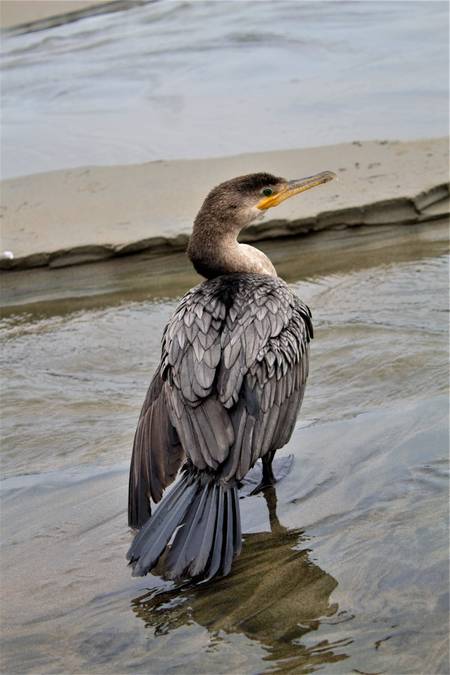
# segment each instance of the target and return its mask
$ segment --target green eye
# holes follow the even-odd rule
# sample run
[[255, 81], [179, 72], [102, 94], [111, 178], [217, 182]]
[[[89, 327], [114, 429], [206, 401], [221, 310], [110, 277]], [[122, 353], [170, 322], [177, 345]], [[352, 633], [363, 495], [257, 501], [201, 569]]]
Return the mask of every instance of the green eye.
[[267, 197], [272, 195], [273, 194], [273, 190], [272, 189], [267, 187], [262, 190], [261, 193], [262, 194]]

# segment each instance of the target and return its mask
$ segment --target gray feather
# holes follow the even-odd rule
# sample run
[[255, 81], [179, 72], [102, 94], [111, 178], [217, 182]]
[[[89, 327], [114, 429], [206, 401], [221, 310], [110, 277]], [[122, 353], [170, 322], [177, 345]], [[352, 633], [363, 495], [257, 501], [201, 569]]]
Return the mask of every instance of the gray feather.
[[[245, 475], [258, 458], [283, 446], [290, 437], [303, 396], [308, 372], [308, 344], [312, 336], [311, 316], [307, 307], [296, 298], [281, 279], [264, 275], [242, 274], [222, 276], [202, 283], [184, 296], [164, 332], [160, 366], [147, 394], [136, 431], [130, 475], [129, 522], [141, 526], [150, 515], [150, 497], [156, 502], [173, 479], [183, 459], [187, 457], [189, 470], [194, 472], [188, 480], [185, 476], [143, 527], [129, 551], [135, 574], [144, 574], [160, 559], [171, 579], [187, 575], [207, 578], [227, 572], [241, 544], [238, 503], [234, 483]], [[168, 542], [178, 527], [171, 550], [167, 551]]]

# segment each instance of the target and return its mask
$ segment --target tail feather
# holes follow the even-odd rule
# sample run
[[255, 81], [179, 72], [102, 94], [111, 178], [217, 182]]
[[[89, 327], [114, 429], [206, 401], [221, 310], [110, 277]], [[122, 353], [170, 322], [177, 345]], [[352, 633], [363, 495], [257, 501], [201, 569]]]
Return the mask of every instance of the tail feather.
[[232, 496], [228, 491], [225, 495], [225, 512], [224, 535], [224, 551], [222, 563], [222, 574], [225, 576], [229, 574], [234, 556], [233, 555], [234, 546], [233, 541], [234, 537], [233, 524], [233, 513]]
[[239, 555], [242, 549], [242, 536], [240, 514], [239, 499], [238, 492], [236, 489], [233, 493], [233, 514], [234, 520], [236, 525], [234, 529], [234, 536], [233, 545], [235, 556]]
[[223, 556], [224, 515], [224, 492], [219, 487], [218, 501], [216, 509], [216, 518], [214, 538], [209, 564], [205, 567], [206, 577], [206, 581], [220, 574], [220, 567]]
[[237, 488], [217, 482], [211, 477], [204, 474], [187, 472], [171, 492], [160, 504], [153, 515], [136, 536], [127, 556], [133, 567], [133, 576], [144, 576], [158, 565], [158, 570], [165, 578], [176, 580], [191, 578], [206, 581], [218, 575], [223, 576], [230, 572], [233, 559], [241, 551], [241, 532], [239, 506]]
[[202, 520], [200, 521], [193, 545], [197, 547], [198, 552], [188, 569], [188, 573], [190, 577], [198, 577], [206, 568], [210, 555], [214, 539], [216, 523], [218, 502], [219, 486], [213, 483], [210, 487], [211, 495], [205, 506]]
[[175, 579], [180, 578], [196, 556], [195, 542], [195, 535], [201, 519], [208, 493], [209, 486], [205, 485], [197, 494], [186, 516], [183, 526], [178, 529], [167, 556], [166, 565], [168, 569], [167, 577]]
[[176, 528], [188, 509], [196, 486], [185, 476], [166, 499], [161, 502], [155, 513], [139, 531], [128, 552], [127, 557], [133, 567], [133, 576], [143, 576], [154, 566], [162, 553]]

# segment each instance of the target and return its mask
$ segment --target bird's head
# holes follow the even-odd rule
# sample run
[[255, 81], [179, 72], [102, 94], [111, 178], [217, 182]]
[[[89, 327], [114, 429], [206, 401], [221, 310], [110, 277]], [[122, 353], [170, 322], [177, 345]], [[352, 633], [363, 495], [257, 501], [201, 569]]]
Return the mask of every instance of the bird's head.
[[330, 170], [309, 177], [290, 181], [267, 173], [256, 173], [237, 177], [222, 183], [209, 192], [195, 220], [192, 235], [189, 242], [187, 253], [196, 270], [205, 277], [212, 278], [221, 274], [236, 272], [253, 272], [276, 275], [275, 269], [270, 261], [262, 252], [247, 246], [239, 245], [237, 239], [239, 232], [254, 221], [263, 217], [267, 210], [276, 206], [292, 196], [332, 180], [336, 176]]
[[301, 179], [289, 180], [266, 173], [255, 173], [237, 177], [222, 183], [211, 190], [206, 198], [196, 220], [204, 222], [207, 218], [210, 224], [214, 222], [238, 231], [246, 227], [252, 222], [263, 217], [267, 210], [276, 206], [293, 196], [329, 181], [337, 176], [331, 171], [326, 171]]

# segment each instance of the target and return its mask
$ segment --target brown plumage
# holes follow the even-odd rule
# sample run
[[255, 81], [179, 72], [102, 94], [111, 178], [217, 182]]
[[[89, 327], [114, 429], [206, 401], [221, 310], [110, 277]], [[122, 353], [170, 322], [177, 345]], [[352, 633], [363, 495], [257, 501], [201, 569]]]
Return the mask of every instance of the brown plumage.
[[[229, 573], [233, 559], [241, 549], [241, 537], [238, 492], [239, 482], [260, 457], [263, 463], [263, 486], [274, 481], [271, 467], [273, 456], [290, 438], [303, 397], [308, 373], [309, 342], [313, 335], [310, 311], [276, 275], [275, 269], [266, 256], [256, 249], [236, 242], [239, 232], [265, 210], [292, 195], [331, 179], [334, 175], [327, 172], [310, 178], [291, 182], [263, 173], [236, 178], [213, 189], [206, 199], [195, 221], [188, 253], [196, 269], [209, 279], [185, 294], [164, 332], [160, 364], [151, 384], [142, 409], [134, 442], [129, 484], [129, 525], [140, 529], [128, 554], [135, 575], [143, 575], [156, 567], [167, 578], [204, 580]], [[151, 516], [150, 501], [159, 502], [165, 489], [174, 479], [184, 461], [182, 478]]]

